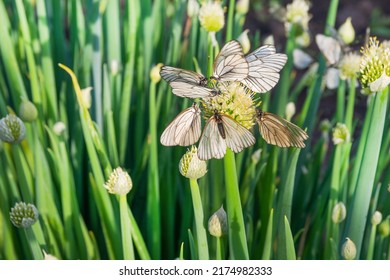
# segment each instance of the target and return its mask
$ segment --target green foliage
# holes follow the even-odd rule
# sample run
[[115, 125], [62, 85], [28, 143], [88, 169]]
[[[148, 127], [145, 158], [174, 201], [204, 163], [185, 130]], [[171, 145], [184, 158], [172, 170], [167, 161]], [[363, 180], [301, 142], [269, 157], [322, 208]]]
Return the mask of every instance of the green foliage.
[[[287, 102], [294, 101], [298, 109], [292, 121], [307, 129], [309, 136], [304, 149], [287, 149], [266, 145], [256, 127], [253, 132], [257, 139], [254, 146], [235, 156], [229, 149], [224, 160], [209, 160], [207, 173], [203, 178], [189, 182], [179, 174], [178, 163], [185, 151], [183, 147], [163, 147], [159, 140], [161, 133], [180, 111], [189, 106], [190, 101], [173, 95], [167, 83], [150, 80], [150, 71], [157, 63], [208, 73], [212, 70], [212, 59], [227, 40], [237, 38], [244, 28], [246, 16], [235, 12], [235, 0], [224, 1], [228, 6], [225, 28], [216, 34], [218, 45], [213, 47], [211, 37], [201, 27], [197, 17], [188, 18], [185, 0], [85, 1], [0, 0], [0, 118], [18, 111], [23, 97], [37, 107], [38, 119], [26, 125], [26, 139], [19, 144], [0, 143], [0, 259], [41, 259], [42, 251], [61, 259], [341, 259], [341, 245], [347, 236], [356, 244], [359, 259], [390, 259], [389, 233], [383, 227], [371, 224], [371, 216], [378, 209], [386, 222], [390, 213], [389, 187], [390, 183], [390, 122], [388, 89], [377, 93], [368, 100], [355, 88], [356, 80], [342, 82], [335, 91], [324, 89], [323, 78], [328, 65], [321, 54], [318, 59], [319, 65], [316, 73], [301, 73], [293, 67], [292, 54], [296, 46], [294, 29], [288, 36], [285, 48], [277, 42], [276, 49], [288, 54], [289, 61], [282, 71], [279, 83], [270, 93], [258, 95], [262, 108], [283, 116]], [[330, 123], [345, 122], [351, 134], [351, 142], [335, 146], [330, 139], [332, 132], [319, 130], [323, 116], [318, 114], [321, 102], [330, 95], [336, 100], [331, 109]], [[39, 221], [27, 230], [14, 227], [9, 219], [9, 210], [19, 201], [34, 204], [39, 212]], [[127, 197], [109, 194], [103, 186], [113, 169], [120, 166], [129, 173], [133, 181], [133, 187]], [[209, 235], [206, 228], [208, 218], [222, 205], [227, 209], [229, 233], [226, 237], [216, 238]], [[332, 218], [333, 206], [342, 201], [347, 209], [346, 219], [335, 224]], [[331, 0], [325, 33], [330, 35], [330, 27], [335, 25], [338, 1]], [[379, 34], [390, 34], [387, 21], [382, 17], [372, 21]], [[85, 96], [81, 88], [93, 87], [91, 108], [86, 107]], [[252, 46], [260, 46], [259, 36], [264, 30], [250, 30]], [[258, 16], [258, 3], [252, 3], [253, 15]], [[358, 112], [357, 105], [367, 104], [363, 112]]]

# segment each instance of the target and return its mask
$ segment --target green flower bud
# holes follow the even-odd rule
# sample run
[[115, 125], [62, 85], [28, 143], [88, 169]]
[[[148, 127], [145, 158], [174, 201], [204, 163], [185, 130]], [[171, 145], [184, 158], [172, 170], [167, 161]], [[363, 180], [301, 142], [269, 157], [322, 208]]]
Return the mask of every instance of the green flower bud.
[[35, 105], [33, 103], [26, 99], [23, 99], [20, 105], [19, 110], [19, 117], [25, 122], [33, 122], [38, 116], [38, 112]]
[[11, 207], [10, 215], [10, 219], [12, 223], [15, 227], [22, 228], [27, 228], [31, 226], [38, 220], [39, 214], [37, 208], [32, 204], [27, 204], [23, 202], [20, 202], [15, 204], [15, 205], [12, 209]]
[[389, 216], [379, 224], [378, 229], [379, 234], [383, 237], [385, 237], [389, 236], [390, 232], [390, 218]]
[[371, 223], [375, 226], [381, 223], [382, 219], [382, 215], [381, 212], [377, 211], [375, 211], [371, 218]]
[[222, 237], [222, 236], [227, 234], [228, 230], [227, 221], [227, 215], [225, 211], [221, 205], [221, 208], [213, 214], [210, 218], [208, 222], [208, 227], [209, 233], [213, 236], [218, 237]]
[[192, 145], [191, 150], [189, 150], [184, 154], [179, 163], [179, 170], [182, 175], [187, 178], [192, 179], [198, 179], [204, 176], [207, 172], [207, 166], [206, 161], [200, 160], [198, 157], [197, 153], [197, 149], [194, 145], [193, 147]]
[[323, 119], [325, 120], [321, 121], [320, 125], [320, 129], [322, 133], [327, 133], [329, 132], [331, 128], [331, 124], [329, 120], [327, 119]]
[[338, 33], [340, 37], [345, 44], [349, 44], [353, 42], [355, 38], [355, 31], [352, 25], [351, 21], [351, 17], [348, 17], [344, 23], [342, 24], [338, 30]]
[[44, 259], [45, 260], [58, 260], [58, 258], [50, 254], [49, 254], [44, 250], [43, 249]]
[[345, 219], [346, 215], [346, 208], [343, 202], [338, 202], [334, 207], [332, 213], [332, 220], [335, 224], [339, 224], [340, 223]]
[[290, 102], [288, 103], [287, 103], [285, 111], [286, 119], [289, 121], [291, 121], [291, 119], [294, 115], [296, 111], [295, 103], [294, 102]]
[[342, 246], [341, 253], [342, 257], [347, 260], [351, 260], [355, 259], [357, 252], [356, 246], [352, 240], [348, 238], [346, 238], [346, 240]]
[[104, 186], [108, 191], [110, 193], [120, 195], [125, 195], [131, 190], [133, 185], [132, 182], [131, 178], [127, 172], [122, 170], [123, 169], [119, 167], [115, 169], [114, 169], [110, 175], [109, 179]]
[[92, 97], [91, 92], [93, 88], [92, 87], [88, 87], [81, 90], [81, 94], [84, 104], [87, 109], [90, 109], [92, 104]]
[[187, 7], [187, 13], [189, 17], [193, 17], [198, 15], [200, 6], [197, 0], [188, 0]]
[[12, 114], [10, 114], [5, 117], [1, 119], [0, 120], [0, 138], [2, 141], [14, 144], [20, 143], [25, 137], [26, 130], [25, 132], [25, 126], [21, 119], [20, 119], [16, 116]]
[[243, 49], [243, 53], [246, 54], [249, 52], [251, 47], [250, 42], [248, 35], [249, 29], [246, 29], [241, 33], [237, 39], [241, 44]]
[[160, 72], [163, 65], [162, 63], [159, 63], [153, 67], [150, 72], [150, 78], [153, 83], [157, 84], [161, 79]]
[[249, 10], [249, 6], [250, 2], [249, 0], [238, 0], [236, 4], [236, 10], [238, 14], [245, 15], [247, 14]]
[[59, 136], [64, 133], [65, 129], [66, 131], [66, 127], [65, 123], [58, 121], [60, 122], [56, 122], [53, 126], [53, 130], [55, 134]]

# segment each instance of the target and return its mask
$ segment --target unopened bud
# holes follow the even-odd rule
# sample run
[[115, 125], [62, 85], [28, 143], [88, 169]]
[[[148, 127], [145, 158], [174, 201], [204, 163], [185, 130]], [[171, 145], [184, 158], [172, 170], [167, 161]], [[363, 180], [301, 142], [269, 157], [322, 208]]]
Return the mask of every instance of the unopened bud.
[[179, 163], [179, 170], [182, 175], [187, 178], [192, 179], [198, 179], [204, 176], [207, 172], [207, 166], [206, 161], [200, 160], [198, 157], [197, 153], [197, 149], [195, 146], [191, 146], [193, 147], [185, 153], [181, 159]]
[[338, 30], [338, 33], [340, 37], [345, 44], [351, 44], [355, 39], [355, 31], [352, 25], [351, 18], [352, 17], [348, 17], [344, 23], [342, 24]]
[[250, 42], [248, 35], [249, 29], [246, 29], [241, 33], [237, 39], [241, 44], [243, 49], [243, 53], [246, 54], [249, 52], [251, 47]]
[[30, 101], [26, 99], [23, 99], [20, 105], [19, 110], [19, 117], [25, 122], [33, 122], [38, 116], [38, 112], [36, 106]]
[[371, 218], [371, 223], [375, 226], [381, 223], [382, 219], [382, 215], [381, 212], [377, 211], [375, 211]]
[[381, 236], [385, 237], [389, 236], [390, 232], [390, 217], [388, 216], [387, 218], [380, 223], [378, 227], [378, 231]]
[[357, 252], [356, 247], [354, 243], [351, 239], [347, 238], [346, 239], [346, 240], [342, 246], [341, 253], [342, 257], [347, 260], [351, 260], [355, 259]]
[[150, 72], [150, 78], [153, 83], [157, 84], [161, 79], [161, 77], [160, 72], [163, 65], [162, 63], [159, 63], [153, 67]]
[[346, 215], [346, 208], [343, 202], [338, 202], [334, 207], [332, 213], [332, 220], [335, 224], [339, 224], [340, 223], [345, 219]]
[[225, 211], [221, 205], [221, 208], [213, 214], [210, 218], [208, 222], [208, 228], [209, 232], [212, 236], [219, 237], [220, 237], [227, 234], [228, 229], [227, 224], [227, 216]]

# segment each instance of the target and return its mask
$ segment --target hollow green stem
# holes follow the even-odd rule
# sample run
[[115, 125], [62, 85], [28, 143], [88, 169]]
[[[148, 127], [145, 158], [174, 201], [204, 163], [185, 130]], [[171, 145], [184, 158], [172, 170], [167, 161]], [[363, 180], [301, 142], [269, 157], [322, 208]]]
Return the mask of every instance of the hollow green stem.
[[198, 184], [196, 179], [190, 179], [190, 185], [192, 198], [195, 221], [196, 232], [198, 251], [198, 256], [200, 260], [209, 260], [209, 255], [207, 238], [206, 231], [204, 225], [204, 216], [202, 203]]
[[245, 260], [249, 259], [245, 229], [242, 209], [239, 191], [237, 174], [236, 171], [235, 157], [233, 152], [229, 149], [227, 149], [226, 154], [224, 158], [225, 176], [226, 192], [227, 208], [229, 240], [229, 244], [230, 258], [232, 259]]
[[229, 42], [233, 37], [233, 32], [234, 14], [235, 4], [235, 0], [230, 0], [229, 2], [228, 17], [226, 33], [226, 42]]
[[119, 199], [120, 209], [121, 230], [123, 255], [125, 260], [134, 260], [134, 251], [132, 239], [132, 235], [131, 222], [128, 214], [127, 203], [127, 199], [126, 195], [120, 195]]
[[386, 116], [388, 97], [388, 90], [387, 88], [381, 92], [377, 92], [374, 97], [374, 106], [373, 111], [368, 131], [362, 159], [356, 185], [355, 192], [352, 204], [352, 211], [348, 221], [346, 233], [344, 237], [348, 237], [355, 243], [357, 250], [357, 256], [360, 256], [360, 252], [362, 247], [363, 236], [364, 234], [371, 196], [373, 190], [375, 177], [380, 150]]
[[158, 161], [157, 154], [158, 156], [157, 145], [158, 142], [157, 137], [157, 122], [155, 106], [156, 106], [156, 85], [153, 81], [150, 85], [149, 116], [150, 140], [150, 150], [148, 170], [148, 185], [147, 212], [148, 242], [151, 249], [151, 254], [153, 259], [159, 259], [161, 252], [161, 229], [160, 206], [159, 178]]
[[27, 240], [31, 250], [32, 255], [35, 260], [42, 260], [43, 258], [43, 254], [39, 244], [31, 227], [29, 228], [25, 228], [25, 232]]

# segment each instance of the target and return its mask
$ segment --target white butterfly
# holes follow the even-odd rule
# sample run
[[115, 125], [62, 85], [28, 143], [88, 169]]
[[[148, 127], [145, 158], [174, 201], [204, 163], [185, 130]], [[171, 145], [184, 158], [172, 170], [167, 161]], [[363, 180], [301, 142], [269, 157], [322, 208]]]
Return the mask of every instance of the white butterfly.
[[229, 116], [221, 113], [215, 110], [214, 115], [207, 121], [198, 146], [198, 157], [202, 160], [207, 160], [213, 158], [221, 159], [225, 155], [227, 146], [234, 152], [237, 153], [250, 146], [255, 143], [255, 139], [251, 132]]
[[194, 98], [200, 98], [211, 97], [219, 94], [219, 90], [214, 88], [210, 88], [207, 86], [208, 82], [207, 78], [200, 74], [189, 70], [186, 70], [169, 66], [163, 66], [160, 72], [161, 77], [165, 80], [171, 85], [173, 93], [181, 97]]
[[297, 126], [278, 116], [267, 112], [264, 112], [258, 108], [256, 108], [256, 116], [255, 118], [259, 126], [259, 128], [262, 138], [269, 144], [275, 145], [281, 147], [293, 147], [304, 148], [305, 146], [304, 140], [308, 139], [307, 133]]
[[214, 62], [213, 69], [213, 74], [209, 79], [214, 79], [219, 82], [234, 81], [240, 81], [246, 78], [248, 74], [248, 64], [244, 56], [241, 44], [237, 40], [232, 40], [224, 45]]
[[194, 103], [191, 107], [181, 112], [168, 126], [161, 135], [160, 140], [161, 144], [167, 146], [173, 146], [177, 145], [184, 146], [188, 146], [193, 144], [199, 140], [201, 133], [201, 118], [200, 116], [201, 112], [198, 104]]
[[272, 89], [277, 83], [279, 81], [280, 75], [279, 73], [285, 64], [287, 60], [287, 56], [285, 54], [277, 53], [273, 45], [266, 45], [257, 49], [245, 57], [245, 58], [248, 63], [249, 67], [249, 71], [247, 77], [245, 77], [242, 83], [253, 91], [255, 92], [262, 93], [266, 92]]

